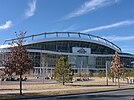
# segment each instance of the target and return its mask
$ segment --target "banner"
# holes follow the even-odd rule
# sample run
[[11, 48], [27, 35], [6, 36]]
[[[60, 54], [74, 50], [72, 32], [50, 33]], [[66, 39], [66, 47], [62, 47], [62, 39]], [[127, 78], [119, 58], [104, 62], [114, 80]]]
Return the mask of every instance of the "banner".
[[74, 53], [87, 54], [91, 54], [91, 48], [87, 48], [77, 47], [72, 47], [72, 52]]

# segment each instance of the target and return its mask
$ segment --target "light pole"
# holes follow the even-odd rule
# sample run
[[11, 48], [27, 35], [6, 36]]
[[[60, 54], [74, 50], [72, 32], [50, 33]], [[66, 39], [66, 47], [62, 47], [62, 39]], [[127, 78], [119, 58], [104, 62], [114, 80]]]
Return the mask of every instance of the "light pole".
[[43, 83], [44, 85], [45, 77], [44, 79], [45, 74], [44, 67], [43, 65]]
[[81, 70], [80, 75], [82, 81], [82, 71], [83, 63], [81, 59]]
[[106, 68], [105, 70], [106, 72], [106, 84], [108, 87], [108, 69], [110, 62], [111, 61], [106, 61], [106, 66], [105, 64]]
[[46, 72], [44, 73], [46, 73], [45, 77], [48, 77], [48, 62], [46, 62]]
[[40, 60], [41, 66], [40, 66], [42, 69], [42, 73], [43, 85], [45, 81], [45, 72], [44, 68], [45, 70], [44, 62], [43, 53], [41, 49], [41, 56]]

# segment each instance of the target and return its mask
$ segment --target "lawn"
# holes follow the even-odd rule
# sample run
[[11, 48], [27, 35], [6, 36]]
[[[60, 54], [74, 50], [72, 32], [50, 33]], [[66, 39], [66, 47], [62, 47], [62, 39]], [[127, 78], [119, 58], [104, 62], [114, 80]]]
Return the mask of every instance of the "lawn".
[[[57, 89], [72, 88], [76, 88], [87, 87], [91, 87], [95, 86], [93, 87], [105, 86], [106, 84], [105, 78], [102, 78], [94, 77], [92, 78], [88, 81], [79, 81], [71, 83], [67, 83], [64, 85], [61, 84], [63, 83], [49, 84], [42, 84], [44, 83], [34, 84], [35, 83], [31, 84], [23, 84], [23, 90], [38, 90], [53, 89]], [[11, 91], [18, 90], [19, 88], [19, 81], [18, 84], [13, 85], [7, 84], [9, 85], [4, 85], [4, 84], [3, 82], [1, 86], [0, 84], [0, 90], [3, 91]], [[109, 81], [109, 85], [115, 85], [115, 83], [112, 83], [110, 79]], [[125, 85], [126, 81], [121, 81], [121, 85]]]
[[[115, 86], [115, 88], [111, 87], [107, 88], [95, 88], [98, 87], [105, 87], [106, 85], [106, 83], [105, 78], [102, 78], [94, 77], [92, 78], [88, 81], [79, 81], [72, 83], [67, 83], [64, 85], [61, 84], [63, 83], [47, 84], [40, 83], [38, 84], [23, 84], [23, 91], [36, 90], [52, 90], [50, 91], [44, 92], [34, 93], [36, 92], [32, 93], [33, 92], [29, 93], [26, 93], [25, 96], [29, 96], [34, 95], [38, 96], [39, 95], [49, 95], [66, 94], [76, 93], [91, 92], [101, 91], [110, 90], [114, 90], [119, 89], [117, 88], [119, 87], [114, 85], [116, 84], [111, 82], [113, 81], [109, 80], [109, 86]], [[11, 85], [10, 84], [6, 85], [2, 84], [1, 86], [0, 84], [0, 92], [4, 92], [17, 91], [19, 92], [19, 84]], [[134, 88], [134, 86], [132, 85], [128, 85], [127, 86], [126, 81], [121, 80], [121, 86], [122, 90], [124, 88]], [[14, 97], [17, 95], [15, 94], [10, 94], [6, 95], [0, 95], [0, 97]], [[53, 90], [58, 89], [62, 89], [62, 90], [56, 91], [52, 91], [53, 88]], [[63, 90], [65, 89], [66, 89], [68, 90]]]

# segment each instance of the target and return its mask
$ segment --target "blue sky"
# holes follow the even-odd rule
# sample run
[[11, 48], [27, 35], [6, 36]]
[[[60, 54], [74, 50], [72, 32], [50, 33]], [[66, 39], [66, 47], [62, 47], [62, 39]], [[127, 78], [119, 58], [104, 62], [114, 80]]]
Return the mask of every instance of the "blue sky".
[[27, 31], [27, 35], [33, 34], [37, 34], [43, 32], [64, 31], [72, 31], [88, 33], [100, 36], [110, 40], [111, 41], [121, 47], [122, 51], [125, 52], [134, 54], [134, 43], [133, 45], [134, 39], [134, 0], [0, 0], [0, 44], [2, 44], [3, 43], [5, 39], [14, 38], [15, 36], [14, 32]]

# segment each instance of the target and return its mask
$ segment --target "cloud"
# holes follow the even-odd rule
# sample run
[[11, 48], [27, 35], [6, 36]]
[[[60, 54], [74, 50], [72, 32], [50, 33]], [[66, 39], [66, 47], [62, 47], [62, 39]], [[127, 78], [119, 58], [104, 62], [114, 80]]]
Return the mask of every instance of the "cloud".
[[123, 21], [115, 23], [109, 25], [103, 26], [99, 26], [94, 28], [90, 28], [82, 31], [80, 31], [84, 33], [89, 32], [95, 31], [108, 29], [117, 27], [129, 25], [134, 24], [134, 20], [125, 20], [127, 21]]
[[86, 14], [91, 11], [95, 10], [101, 7], [102, 7], [115, 3], [119, 2], [121, 0], [89, 0], [87, 1], [77, 10], [73, 12], [66, 16], [65, 16], [64, 20], [69, 19], [71, 18], [80, 16]]
[[120, 46], [122, 51], [131, 53], [132, 54], [133, 53], [134, 55], [134, 48], [132, 46], [126, 45], [122, 45], [124, 46]]
[[114, 36], [103, 36], [103, 38], [107, 38], [105, 39], [109, 40], [113, 42], [117, 42], [128, 41], [134, 41], [134, 35], [132, 36], [118, 36], [112, 35]]
[[77, 28], [76, 27], [75, 25], [71, 25], [69, 26], [61, 31], [64, 31], [62, 32], [72, 31]]
[[28, 18], [34, 15], [35, 14], [36, 6], [36, 0], [31, 0], [31, 2], [29, 2], [28, 7], [25, 12], [25, 17]]
[[127, 47], [125, 48], [120, 49], [123, 51], [134, 51], [134, 48]]
[[13, 23], [12, 25], [12, 21], [8, 20], [10, 21], [6, 21], [6, 23], [2, 25], [0, 25], [0, 30], [8, 29], [8, 28], [12, 27]]

